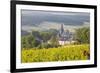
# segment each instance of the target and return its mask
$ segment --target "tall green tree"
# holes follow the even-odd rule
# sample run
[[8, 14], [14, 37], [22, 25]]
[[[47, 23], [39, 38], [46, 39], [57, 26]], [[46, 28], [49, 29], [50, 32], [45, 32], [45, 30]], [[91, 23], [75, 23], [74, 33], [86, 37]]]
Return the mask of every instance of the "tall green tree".
[[21, 40], [22, 48], [32, 48], [36, 46], [37, 44], [35, 40], [35, 37], [34, 36], [30, 34], [31, 35], [23, 36]]
[[40, 34], [43, 40], [43, 42], [47, 42], [50, 38], [52, 34], [48, 32], [41, 32]]
[[84, 28], [80, 28], [76, 30], [76, 33], [75, 38], [78, 42], [83, 43], [89, 43], [90, 41], [90, 31], [89, 27], [82, 27]]
[[52, 46], [57, 47], [59, 45], [58, 38], [56, 35], [54, 36], [52, 36], [50, 40], [51, 41], [49, 41]]

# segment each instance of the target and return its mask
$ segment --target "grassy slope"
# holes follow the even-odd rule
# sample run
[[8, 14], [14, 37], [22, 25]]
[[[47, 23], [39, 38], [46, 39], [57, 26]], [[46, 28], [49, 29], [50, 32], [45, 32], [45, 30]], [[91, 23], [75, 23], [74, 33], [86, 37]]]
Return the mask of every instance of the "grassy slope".
[[56, 48], [51, 48], [47, 49], [43, 48], [45, 49], [32, 49], [34, 48], [27, 50], [23, 49], [22, 52], [22, 56], [21, 54], [22, 59], [22, 63], [33, 62], [44, 62], [57, 61], [61, 61], [76, 60], [85, 60], [89, 59], [90, 53], [89, 48], [90, 50], [89, 44], [83, 44], [81, 45], [68, 45]]

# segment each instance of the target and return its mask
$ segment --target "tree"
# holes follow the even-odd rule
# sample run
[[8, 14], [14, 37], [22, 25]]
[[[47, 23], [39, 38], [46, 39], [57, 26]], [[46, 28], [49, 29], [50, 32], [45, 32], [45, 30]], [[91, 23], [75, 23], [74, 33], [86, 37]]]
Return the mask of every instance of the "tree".
[[53, 47], [57, 47], [59, 44], [57, 36], [55, 35], [54, 37], [53, 35], [49, 41], [50, 43]]
[[21, 39], [21, 48], [27, 48], [27, 45], [28, 43], [26, 39], [26, 36], [22, 36]]
[[47, 42], [50, 38], [52, 34], [48, 32], [41, 32], [40, 34], [43, 40], [43, 42]]
[[26, 35], [28, 36], [23, 36], [21, 40], [22, 48], [32, 48], [36, 46], [37, 44], [35, 40], [35, 37], [32, 35]]
[[75, 38], [78, 42], [83, 43], [89, 43], [90, 39], [90, 31], [89, 27], [82, 27], [84, 28], [80, 28], [76, 30], [76, 34]]
[[32, 48], [36, 46], [35, 37], [32, 35], [28, 35], [27, 38], [28, 45], [26, 45], [30, 48]]

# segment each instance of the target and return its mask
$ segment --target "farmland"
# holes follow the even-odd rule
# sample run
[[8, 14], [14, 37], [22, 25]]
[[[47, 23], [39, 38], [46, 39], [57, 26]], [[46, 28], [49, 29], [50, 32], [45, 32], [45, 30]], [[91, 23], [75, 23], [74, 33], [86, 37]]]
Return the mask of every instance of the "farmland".
[[46, 49], [46, 48], [41, 49], [31, 48], [26, 48], [28, 49], [23, 48], [21, 52], [21, 59], [22, 63], [26, 63], [37, 62], [45, 62], [60, 61], [67, 61], [71, 60], [69, 61], [74, 60], [74, 61], [77, 60], [88, 60], [90, 57], [90, 48], [89, 44], [85, 44], [73, 45], [69, 44], [71, 45], [67, 45], [56, 47]]

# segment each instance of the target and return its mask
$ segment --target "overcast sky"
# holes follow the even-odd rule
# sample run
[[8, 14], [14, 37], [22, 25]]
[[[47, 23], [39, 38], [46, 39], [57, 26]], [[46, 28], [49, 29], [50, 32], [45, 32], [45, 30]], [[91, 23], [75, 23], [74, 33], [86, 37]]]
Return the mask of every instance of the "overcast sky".
[[60, 12], [46, 11], [37, 11], [27, 10], [23, 10], [21, 11], [22, 17], [22, 25], [27, 25], [38, 24], [45, 21], [52, 22], [57, 22], [67, 24], [71, 24], [75, 25], [72, 23], [80, 24], [80, 25], [84, 22], [89, 22], [90, 18], [89, 19], [90, 15], [89, 13], [80, 13], [76, 12], [78, 13], [72, 12]]
[[82, 13], [76, 12], [61, 12], [47, 11], [41, 11], [27, 10], [21, 10], [21, 19], [22, 27], [27, 26], [28, 29], [28, 26], [31, 26], [31, 29], [33, 25], [33, 27], [38, 26], [36, 27], [41, 26], [41, 28], [43, 24], [44, 26], [48, 25], [52, 27], [53, 25], [50, 24], [52, 23], [53, 24], [54, 22], [56, 28], [56, 24], [63, 24], [67, 26], [80, 26], [84, 24], [85, 23], [89, 23], [90, 21], [90, 14], [88, 13], [84, 13], [80, 12]]

